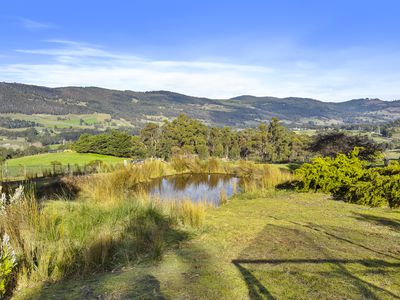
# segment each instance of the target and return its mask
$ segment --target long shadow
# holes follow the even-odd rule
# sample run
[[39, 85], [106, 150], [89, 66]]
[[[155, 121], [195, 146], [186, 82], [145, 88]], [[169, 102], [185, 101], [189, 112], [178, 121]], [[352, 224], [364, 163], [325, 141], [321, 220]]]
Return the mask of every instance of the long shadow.
[[[102, 265], [100, 257], [83, 265], [82, 254], [77, 255], [74, 259], [71, 264], [74, 265], [80, 264], [81, 268], [74, 273], [62, 276], [59, 281], [46, 284], [40, 289], [36, 290], [30, 297], [30, 299], [65, 299], [65, 295], [66, 287], [71, 286], [75, 288], [80, 285], [83, 289], [80, 293], [83, 299], [105, 299], [103, 294], [94, 294], [96, 293], [103, 293], [102, 287], [106, 285], [107, 277], [112, 276], [118, 276], [118, 273], [123, 273], [120, 268], [131, 263], [136, 266], [157, 264], [159, 260], [160, 256], [155, 256], [152, 252], [158, 253], [157, 250], [152, 249], [151, 241], [144, 240], [140, 241], [127, 238], [114, 243], [106, 259], [110, 263]], [[130, 284], [133, 288], [128, 287], [126, 292], [121, 295], [122, 299], [166, 299], [161, 290], [159, 280], [149, 273], [145, 273], [138, 277], [132, 277]], [[190, 235], [185, 231], [174, 228], [171, 224], [164, 219], [162, 215], [154, 215], [153, 218], [161, 232], [160, 236], [163, 240], [165, 248], [161, 250], [164, 251], [174, 248], [180, 243], [190, 239]], [[140, 222], [127, 227], [124, 236], [128, 237], [133, 234], [138, 230], [135, 226], [141, 226]], [[96, 291], [92, 288], [93, 284], [91, 274], [98, 278], [99, 283], [95, 283]], [[152, 232], [148, 232], [144, 238], [151, 237]]]
[[[119, 295], [119, 299], [136, 299], [151, 300], [149, 299], [156, 300], [163, 300], [167, 299], [163, 294], [160, 287], [160, 283], [157, 278], [151, 275], [147, 274], [138, 278], [132, 279], [133, 283], [137, 288], [135, 290]], [[101, 294], [99, 294], [89, 286], [87, 286], [81, 289], [81, 297], [86, 300], [105, 299], [105, 297]]]
[[[390, 262], [380, 259], [338, 259], [331, 257], [328, 251], [321, 245], [315, 243], [315, 237], [311, 237], [306, 231], [300, 232], [294, 229], [268, 224], [260, 233], [247, 247], [240, 256], [245, 257], [232, 260], [232, 262], [237, 268], [241, 274], [248, 288], [249, 297], [253, 299], [275, 299], [274, 295], [267, 289], [266, 284], [256, 278], [252, 273], [252, 265], [264, 265], [268, 268], [275, 265], [308, 264], [317, 266], [330, 264], [336, 267], [336, 271], [330, 271], [330, 276], [335, 276], [335, 273], [346, 278], [353, 286], [357, 288], [362, 296], [369, 299], [379, 299], [379, 296], [374, 292], [380, 292], [393, 299], [400, 299], [400, 296], [382, 287], [378, 286], [359, 277], [347, 269], [346, 265], [351, 264], [358, 264], [372, 270], [383, 267], [392, 268], [400, 268], [400, 262]], [[256, 255], [252, 254], [254, 248], [265, 242], [266, 238], [271, 234], [271, 230], [278, 230], [282, 237], [288, 237], [294, 239], [300, 239], [304, 242], [311, 244], [306, 248], [310, 250], [311, 255], [314, 251], [317, 256], [323, 255], [327, 258], [320, 259], [304, 258], [285, 259], [285, 258], [272, 259], [264, 258], [247, 258]], [[346, 242], [352, 242], [346, 239], [339, 239]], [[386, 273], [388, 271], [380, 269], [380, 272]], [[319, 230], [323, 233], [327, 232]], [[381, 254], [380, 252], [375, 252]]]
[[324, 259], [290, 259], [270, 260], [258, 259], [254, 260], [244, 259], [236, 259], [231, 262], [238, 268], [247, 284], [249, 291], [249, 295], [251, 299], [275, 299], [262, 283], [248, 270], [241, 264], [263, 264], [267, 265], [288, 264], [334, 264], [340, 269], [341, 273], [354, 280], [355, 284], [360, 290], [364, 296], [368, 296], [369, 299], [379, 299], [368, 287], [378, 290], [389, 295], [395, 299], [400, 299], [400, 296], [397, 295], [383, 288], [362, 279], [354, 275], [343, 266], [345, 264], [352, 264], [357, 263], [366, 266], [376, 265], [377, 263], [381, 266], [400, 267], [400, 263], [390, 263], [379, 260], [346, 260]]
[[158, 279], [152, 275], [147, 274], [132, 284], [138, 287], [138, 288], [131, 292], [127, 294], [122, 296], [121, 298], [126, 299], [144, 299], [163, 300], [167, 299], [165, 295], [161, 292], [160, 283]]
[[265, 298], [271, 300], [275, 300], [276, 298], [272, 296], [272, 295], [260, 281], [247, 269], [243, 266], [240, 264], [245, 263], [254, 263], [251, 261], [247, 260], [232, 260], [232, 262], [238, 269], [242, 275], [242, 276], [245, 281], [249, 291], [249, 295], [251, 299], [263, 299]]
[[3, 191], [7, 193], [12, 193], [19, 185], [23, 185], [25, 189], [29, 191], [32, 190], [39, 201], [43, 201], [49, 199], [56, 199], [61, 198], [67, 200], [73, 200], [77, 197], [79, 190], [77, 186], [68, 181], [63, 177], [52, 177], [48, 178], [40, 178], [20, 181], [8, 182], [2, 183], [3, 187]]
[[376, 225], [385, 226], [390, 228], [394, 230], [395, 231], [399, 231], [400, 229], [400, 221], [384, 217], [371, 215], [366, 214], [354, 213], [357, 220], [365, 221], [370, 222]]
[[393, 263], [382, 260], [376, 259], [236, 259], [231, 261], [235, 264], [270, 264], [274, 265], [290, 263], [299, 264], [327, 264], [325, 263], [334, 264], [360, 264], [366, 267], [372, 267], [370, 268], [379, 267], [400, 267], [400, 263]]
[[314, 231], [320, 232], [326, 235], [334, 238], [338, 240], [343, 241], [356, 246], [377, 254], [388, 257], [398, 260], [400, 260], [400, 257], [397, 257], [377, 250], [364, 245], [360, 244], [348, 239], [339, 236], [322, 229], [318, 228], [313, 224], [312, 223], [306, 224], [304, 224], [292, 221], [280, 219], [272, 216], [267, 217], [272, 218], [279, 221], [284, 221], [295, 225], [304, 227], [310, 229]]

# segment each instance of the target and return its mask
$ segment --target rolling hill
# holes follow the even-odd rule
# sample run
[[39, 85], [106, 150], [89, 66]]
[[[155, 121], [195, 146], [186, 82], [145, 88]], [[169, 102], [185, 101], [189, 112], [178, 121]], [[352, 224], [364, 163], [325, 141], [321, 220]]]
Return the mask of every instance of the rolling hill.
[[108, 113], [115, 119], [125, 119], [137, 127], [148, 121], [161, 121], [166, 118], [170, 119], [182, 113], [215, 125], [227, 125], [239, 127], [249, 126], [276, 117], [293, 126], [341, 124], [378, 123], [400, 118], [400, 101], [385, 101], [377, 99], [360, 99], [337, 103], [323, 102], [315, 99], [291, 97], [287, 98], [265, 97], [258, 97], [245, 95], [229, 99], [212, 99], [189, 96], [167, 91], [138, 92], [113, 90], [95, 87], [68, 87], [52, 88], [14, 83], [0, 82], [0, 113], [45, 114], [60, 115], [75, 114]]

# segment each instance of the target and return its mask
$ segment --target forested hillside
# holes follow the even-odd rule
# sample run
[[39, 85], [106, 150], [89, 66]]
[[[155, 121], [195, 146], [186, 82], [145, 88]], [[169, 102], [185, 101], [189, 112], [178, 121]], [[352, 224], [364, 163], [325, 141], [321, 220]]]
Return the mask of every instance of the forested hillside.
[[361, 99], [338, 103], [328, 103], [312, 99], [291, 97], [287, 98], [241, 96], [230, 99], [213, 99], [193, 97], [166, 91], [141, 92], [112, 90], [94, 87], [72, 87], [50, 88], [13, 83], [0, 83], [0, 113], [47, 114], [65, 115], [70, 113], [75, 114], [106, 113], [117, 119], [126, 119], [136, 126], [140, 126], [148, 121], [160, 121], [166, 118], [171, 119], [182, 113], [213, 125], [227, 125], [244, 128], [276, 117], [293, 126], [342, 124], [353, 123], [378, 123], [400, 118], [400, 101], [384, 101], [377, 99]]

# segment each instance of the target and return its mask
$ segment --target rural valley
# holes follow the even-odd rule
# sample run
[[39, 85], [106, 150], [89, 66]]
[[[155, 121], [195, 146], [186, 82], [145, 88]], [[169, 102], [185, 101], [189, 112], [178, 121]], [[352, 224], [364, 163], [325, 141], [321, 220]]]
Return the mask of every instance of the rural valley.
[[324, 1], [310, 0], [188, 1], [180, 0], [114, 1], [14, 0], [0, 3], [0, 299], [9, 300], [390, 300], [400, 299], [400, 33], [399, 0], [346, 0]]

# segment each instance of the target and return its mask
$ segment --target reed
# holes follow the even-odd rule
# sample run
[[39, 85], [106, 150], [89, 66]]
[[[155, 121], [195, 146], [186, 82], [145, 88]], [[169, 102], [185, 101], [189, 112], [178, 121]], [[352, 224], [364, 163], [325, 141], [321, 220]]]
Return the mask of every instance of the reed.
[[233, 174], [233, 170], [232, 163], [223, 161], [221, 159], [212, 157], [206, 160], [202, 160], [195, 156], [186, 156], [178, 155], [171, 158], [170, 164], [173, 169], [175, 174], [191, 173], [195, 173], [200, 174], [198, 173], [221, 174]]
[[130, 196], [129, 192], [140, 183], [143, 183], [162, 176], [172, 174], [171, 167], [159, 160], [148, 160], [143, 163], [138, 165], [120, 166], [110, 173], [96, 174], [91, 176], [81, 177], [74, 181], [81, 191], [84, 198], [92, 201], [104, 203], [117, 203], [123, 201]]
[[[0, 218], [0, 232], [7, 232], [18, 258], [19, 268], [15, 277], [20, 287], [35, 283], [56, 281], [69, 276], [85, 274], [89, 272], [109, 269], [141, 257], [154, 259], [160, 257], [165, 247], [166, 232], [170, 230], [175, 221], [175, 214], [172, 218], [162, 207], [149, 201], [137, 201], [133, 199], [111, 205], [102, 205], [89, 201], [49, 201], [40, 208], [33, 196], [25, 196], [23, 200], [8, 206]], [[199, 217], [192, 211], [189, 224], [200, 224]], [[190, 210], [182, 207], [178, 217], [184, 219]]]
[[177, 200], [165, 200], [161, 201], [158, 199], [152, 199], [161, 206], [163, 211], [173, 219], [175, 223], [181, 224], [181, 225], [194, 227], [196, 228], [201, 227], [205, 219], [205, 209], [210, 205], [203, 202], [195, 203], [189, 199]]
[[[141, 164], [115, 167], [110, 173], [100, 173], [89, 176], [71, 177], [69, 183], [77, 186], [80, 191], [77, 201], [66, 201], [62, 198], [55, 201], [47, 201], [39, 206], [33, 192], [29, 191], [23, 195], [22, 200], [7, 206], [0, 216], [0, 234], [7, 233], [10, 237], [11, 244], [19, 259], [18, 273], [14, 275], [19, 286], [26, 286], [31, 283], [50, 282], [59, 280], [66, 277], [85, 274], [89, 272], [114, 268], [124, 263], [142, 258], [159, 259], [168, 244], [169, 232], [180, 226], [201, 227], [205, 219], [207, 203], [193, 203], [190, 199], [172, 201], [152, 199], [142, 190], [136, 188], [134, 193], [129, 192], [140, 183], [149, 181], [155, 178], [180, 173], [214, 173], [235, 174], [242, 178], [242, 190], [247, 191], [270, 188], [293, 178], [291, 174], [274, 166], [257, 164], [250, 162], [231, 163], [212, 158], [202, 161], [195, 157], [183, 157], [167, 163], [157, 160], [148, 160]], [[220, 198], [222, 205], [228, 201], [225, 190], [221, 190]]]
[[284, 170], [275, 165], [263, 164], [256, 164], [252, 162], [240, 162], [240, 163], [236, 170], [238, 176], [241, 177], [241, 184], [243, 191], [248, 192], [253, 192], [257, 190], [270, 189], [276, 187], [277, 185], [292, 181], [294, 177], [292, 173], [286, 170]]
[[292, 175], [289, 171], [283, 170], [276, 166], [264, 164], [258, 164], [248, 161], [241, 161], [236, 165], [231, 162], [225, 162], [216, 158], [212, 158], [202, 161], [195, 157], [176, 156], [172, 158], [170, 164], [159, 160], [148, 160], [143, 163], [138, 165], [120, 166], [110, 173], [98, 174], [80, 178], [76, 183], [79, 187], [84, 198], [99, 203], [119, 203], [132, 196], [132, 191], [135, 191], [136, 198], [146, 198], [146, 193], [140, 191], [140, 184], [162, 176], [186, 173], [210, 173], [233, 174], [241, 178], [241, 187], [243, 191], [254, 191], [258, 189], [267, 189], [272, 188], [279, 184], [292, 180]]
[[237, 181], [233, 181], [232, 185], [232, 189], [233, 195], [236, 194], [237, 194], [238, 190]]
[[228, 201], [228, 197], [224, 188], [222, 188], [220, 192], [220, 205], [223, 205], [227, 203]]

